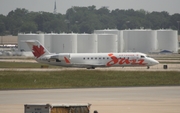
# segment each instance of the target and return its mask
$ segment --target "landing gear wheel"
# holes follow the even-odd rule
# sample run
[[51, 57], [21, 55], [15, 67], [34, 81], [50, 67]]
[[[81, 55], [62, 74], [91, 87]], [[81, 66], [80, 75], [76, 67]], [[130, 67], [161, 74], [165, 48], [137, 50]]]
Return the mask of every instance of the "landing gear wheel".
[[148, 67], [147, 65], [147, 69], [150, 69], [149, 65]]
[[86, 69], [95, 69], [95, 67], [89, 67]]

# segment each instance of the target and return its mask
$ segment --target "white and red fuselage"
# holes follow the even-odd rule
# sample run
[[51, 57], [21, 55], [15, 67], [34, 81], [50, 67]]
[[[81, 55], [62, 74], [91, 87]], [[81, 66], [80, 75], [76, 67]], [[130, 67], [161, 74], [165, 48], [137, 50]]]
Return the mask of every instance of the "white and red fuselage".
[[65, 53], [53, 54], [49, 53], [47, 49], [42, 46], [38, 41], [34, 40], [28, 40], [30, 41], [26, 41], [26, 42], [32, 50], [32, 52], [36, 58], [37, 62], [44, 63], [52, 65], [62, 66], [69, 67], [79, 67], [84, 68], [93, 69], [97, 67], [128, 67], [141, 66], [145, 66], [147, 67], [155, 65], [159, 63], [158, 61], [154, 59], [149, 57], [142, 53]]
[[146, 56], [145, 54], [141, 53], [76, 53], [78, 54], [72, 53], [63, 53], [65, 54], [60, 54], [52, 55], [55, 57], [53, 57], [50, 55], [36, 59], [38, 62], [45, 63], [53, 65], [63, 66], [68, 67], [78, 67], [87, 68], [106, 67], [115, 67], [117, 66], [121, 67], [140, 66], [152, 66], [157, 64], [160, 63], [152, 58]]

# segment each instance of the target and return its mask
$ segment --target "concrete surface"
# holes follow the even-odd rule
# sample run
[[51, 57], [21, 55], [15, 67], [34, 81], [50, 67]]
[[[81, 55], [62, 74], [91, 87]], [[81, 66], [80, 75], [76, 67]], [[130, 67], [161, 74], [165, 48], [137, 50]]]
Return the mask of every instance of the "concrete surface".
[[[157, 64], [159, 65], [151, 66], [150, 69], [147, 69], [147, 67], [113, 67], [101, 68], [97, 68], [94, 70], [109, 71], [180, 71], [180, 64]], [[72, 70], [88, 70], [85, 68], [69, 68], [71, 67], [67, 68], [64, 67], [60, 68], [0, 68], [0, 71], [57, 71]], [[163, 66], [166, 65], [168, 66], [168, 69], [164, 69]], [[90, 70], [92, 70], [91, 68]]]
[[99, 113], [179, 113], [180, 111], [180, 86], [176, 86], [172, 87], [131, 87], [109, 88], [104, 88], [70, 89], [58, 89], [36, 90], [10, 90], [0, 91], [0, 113], [23, 113], [24, 111], [24, 106], [22, 105], [29, 103], [90, 103], [92, 104], [91, 109], [91, 113], [93, 113], [94, 110], [98, 110]]

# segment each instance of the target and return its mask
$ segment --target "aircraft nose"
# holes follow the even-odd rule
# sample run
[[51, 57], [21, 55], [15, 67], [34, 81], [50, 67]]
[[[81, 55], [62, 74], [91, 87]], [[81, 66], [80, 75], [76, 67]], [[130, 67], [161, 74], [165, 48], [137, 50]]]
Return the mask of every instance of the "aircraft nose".
[[156, 65], [160, 63], [156, 60], [153, 60], [152, 63], [154, 65]]

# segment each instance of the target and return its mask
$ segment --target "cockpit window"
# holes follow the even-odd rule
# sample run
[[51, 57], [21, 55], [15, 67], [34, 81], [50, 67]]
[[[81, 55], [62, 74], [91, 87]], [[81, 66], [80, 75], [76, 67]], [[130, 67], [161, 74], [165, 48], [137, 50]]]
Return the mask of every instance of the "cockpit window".
[[142, 55], [139, 57], [144, 58], [146, 57]]

